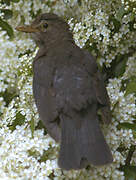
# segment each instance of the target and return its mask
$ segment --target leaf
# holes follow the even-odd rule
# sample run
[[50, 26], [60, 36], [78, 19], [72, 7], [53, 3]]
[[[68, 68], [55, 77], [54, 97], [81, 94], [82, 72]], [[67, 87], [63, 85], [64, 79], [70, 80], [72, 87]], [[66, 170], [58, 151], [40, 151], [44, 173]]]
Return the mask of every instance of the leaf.
[[132, 81], [128, 83], [126, 88], [126, 92], [125, 95], [131, 94], [132, 93], [136, 93], [136, 81]]
[[3, 3], [7, 5], [7, 6], [11, 6], [10, 5], [11, 2], [16, 3], [17, 3], [21, 0], [1, 0], [1, 3]]
[[13, 130], [11, 131], [15, 130], [17, 125], [21, 126], [22, 125], [24, 124], [25, 120], [25, 116], [23, 116], [19, 111], [16, 115], [16, 119], [13, 121], [12, 125], [10, 125], [8, 126], [10, 130]]
[[10, 38], [14, 37], [14, 35], [12, 27], [5, 21], [3, 21], [0, 17], [0, 28], [1, 26], [2, 30], [5, 30]]
[[34, 134], [35, 126], [34, 119], [33, 117], [30, 122], [30, 127], [32, 135], [32, 139], [34, 136], [33, 137]]
[[116, 77], [118, 77], [122, 75], [125, 71], [126, 67], [126, 64], [127, 60], [125, 59], [121, 61], [120, 59], [119, 63], [115, 66], [114, 72]]
[[133, 11], [130, 16], [130, 21], [134, 21], [135, 17], [135, 13]]
[[80, 7], [82, 4], [81, 0], [78, 0], [77, 2]]
[[122, 18], [125, 13], [124, 5], [123, 7], [122, 5], [120, 9], [117, 10], [119, 11], [116, 11], [116, 18], [120, 23], [122, 19]]
[[31, 150], [28, 150], [29, 157], [30, 156], [36, 157], [35, 158], [39, 156], [39, 155], [38, 151], [34, 150], [36, 151], [29, 149]]
[[121, 169], [123, 169], [125, 176], [125, 180], [136, 180], [136, 166], [125, 166]]
[[11, 10], [7, 9], [0, 9], [2, 10], [0, 11], [4, 13], [4, 19], [7, 19], [5, 20], [12, 18], [13, 14], [13, 12]]
[[1, 4], [2, 3], [4, 3], [9, 6], [10, 4], [10, 0], [2, 0]]
[[136, 124], [128, 123], [120, 123], [118, 126], [119, 130], [120, 128], [127, 129], [131, 129], [135, 131], [136, 131]]
[[47, 151], [44, 151], [41, 157], [40, 156], [39, 162], [45, 162], [48, 158], [48, 156]]
[[6, 90], [5, 92], [1, 92], [0, 95], [2, 98], [3, 96], [5, 103], [6, 101], [6, 106], [8, 106], [8, 105], [11, 101], [13, 98], [17, 97], [17, 94], [14, 92], [11, 93]]
[[21, 0], [11, 0], [12, 2], [17, 3]]
[[134, 139], [136, 139], [136, 130], [133, 134]]
[[42, 121], [40, 119], [36, 127], [35, 126], [36, 131], [38, 129], [44, 129], [44, 133], [46, 136], [47, 132], [46, 129]]
[[11, 2], [16, 3], [17, 3], [21, 0], [4, 0], [1, 2], [8, 4], [6, 5], [10, 5]]
[[118, 32], [121, 26], [120, 20], [119, 22], [116, 18], [115, 20], [115, 17], [113, 15], [109, 17], [109, 22], [112, 21], [114, 26], [114, 31], [113, 29], [114, 33]]

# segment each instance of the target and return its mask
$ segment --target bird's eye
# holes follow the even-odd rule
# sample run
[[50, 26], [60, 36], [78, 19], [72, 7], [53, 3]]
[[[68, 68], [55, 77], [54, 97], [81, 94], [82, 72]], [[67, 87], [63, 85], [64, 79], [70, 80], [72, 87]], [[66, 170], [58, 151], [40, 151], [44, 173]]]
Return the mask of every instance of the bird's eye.
[[45, 22], [43, 25], [44, 28], [47, 28], [48, 26], [47, 22], [46, 24]]

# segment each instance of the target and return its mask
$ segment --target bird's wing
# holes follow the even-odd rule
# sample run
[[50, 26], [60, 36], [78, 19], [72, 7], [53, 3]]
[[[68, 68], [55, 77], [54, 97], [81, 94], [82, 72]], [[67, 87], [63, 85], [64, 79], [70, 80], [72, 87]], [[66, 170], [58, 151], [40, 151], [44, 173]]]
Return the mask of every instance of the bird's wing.
[[[96, 68], [96, 63], [94, 57], [90, 55], [91, 54], [87, 51], [84, 51], [86, 59], [88, 59], [87, 63], [86, 64], [87, 66], [86, 67], [88, 71], [88, 73], [89, 71], [91, 75], [92, 73], [93, 78], [93, 82], [97, 100], [99, 103], [101, 107], [100, 110], [101, 110], [101, 114], [103, 122], [108, 124], [109, 123], [111, 122], [111, 118], [110, 103], [109, 97], [107, 93], [107, 92], [103, 78], [103, 77], [98, 68]], [[90, 66], [88, 65], [90, 64]], [[89, 62], [90, 60], [90, 63]]]
[[86, 64], [86, 68], [89, 73], [93, 76], [94, 86], [98, 102], [102, 105], [107, 105], [109, 103], [108, 96], [105, 86], [103, 79], [102, 74], [100, 74], [99, 69], [97, 67], [96, 62], [93, 56], [92, 57], [88, 51], [84, 51], [86, 62], [85, 60]]
[[75, 59], [76, 58], [81, 58], [79, 57], [71, 56], [71, 58], [61, 66], [58, 66], [55, 71], [54, 74], [53, 86], [56, 96], [55, 95], [56, 101], [58, 106], [64, 110], [62, 111], [64, 111], [68, 112], [70, 108], [74, 109], [79, 111], [80, 110], [87, 108], [88, 104], [98, 103], [97, 102], [95, 91], [93, 84], [93, 79], [91, 75], [87, 72], [84, 66], [83, 60]]

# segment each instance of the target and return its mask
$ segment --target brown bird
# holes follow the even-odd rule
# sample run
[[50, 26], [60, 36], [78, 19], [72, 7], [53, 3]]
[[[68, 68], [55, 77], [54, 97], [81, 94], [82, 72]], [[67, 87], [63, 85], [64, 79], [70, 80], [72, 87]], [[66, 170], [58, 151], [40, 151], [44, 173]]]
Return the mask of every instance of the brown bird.
[[33, 38], [39, 47], [39, 50], [34, 60], [33, 65], [34, 76], [33, 77], [33, 93], [40, 117], [47, 129], [47, 132], [58, 142], [60, 142], [60, 148], [58, 164], [63, 169], [69, 170], [72, 169], [78, 169], [85, 168], [88, 164], [92, 164], [96, 166], [108, 164], [112, 162], [112, 156], [109, 148], [105, 140], [99, 124], [98, 114], [97, 113], [98, 109], [101, 109], [102, 120], [106, 123], [110, 123], [111, 119], [110, 110], [110, 105], [109, 100], [102, 76], [97, 67], [94, 57], [86, 50], [80, 49], [74, 42], [72, 34], [69, 30], [68, 24], [62, 19], [54, 14], [46, 13], [39, 16], [28, 26], [17, 27], [16, 29], [24, 32], [31, 33]]

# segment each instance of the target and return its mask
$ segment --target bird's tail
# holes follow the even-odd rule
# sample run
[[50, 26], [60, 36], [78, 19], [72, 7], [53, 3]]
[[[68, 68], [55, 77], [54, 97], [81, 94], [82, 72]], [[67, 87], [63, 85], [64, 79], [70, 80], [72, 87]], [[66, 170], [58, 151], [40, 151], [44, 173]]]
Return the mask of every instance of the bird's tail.
[[92, 164], [96, 166], [103, 165], [107, 164], [112, 162], [112, 156], [109, 148], [105, 140], [100, 128], [96, 112], [96, 108], [95, 110], [92, 106], [88, 112], [79, 115], [79, 113], [72, 113], [72, 115], [66, 116], [68, 115], [63, 115], [60, 117], [61, 121], [61, 130], [62, 128], [61, 137], [61, 144], [59, 158], [58, 163], [61, 168], [67, 170], [74, 169], [78, 169], [85, 168], [88, 164]]

